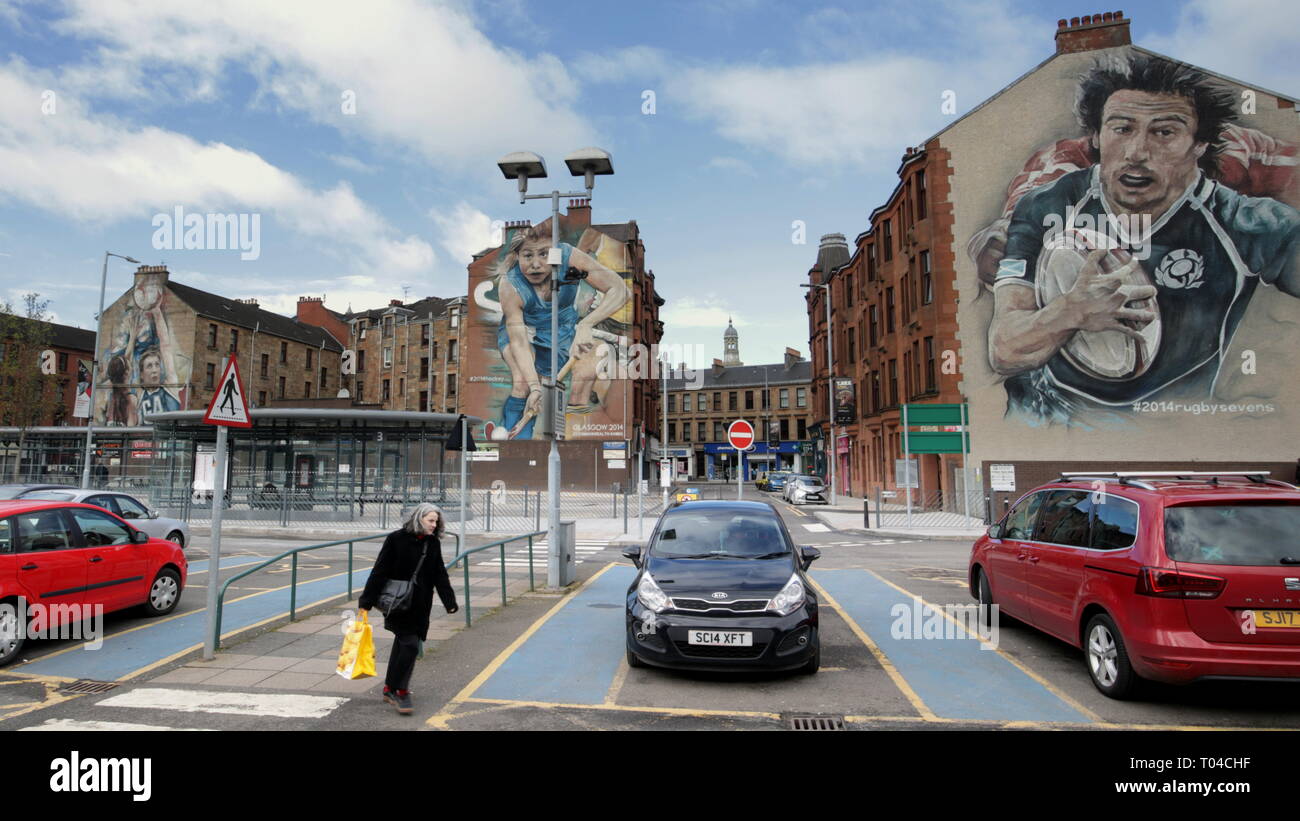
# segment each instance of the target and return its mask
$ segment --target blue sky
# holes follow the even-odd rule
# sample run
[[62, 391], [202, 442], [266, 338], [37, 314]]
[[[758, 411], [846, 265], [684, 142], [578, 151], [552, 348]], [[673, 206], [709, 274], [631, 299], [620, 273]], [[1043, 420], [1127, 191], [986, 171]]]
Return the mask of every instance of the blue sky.
[[[298, 295], [323, 295], [333, 309], [377, 307], [394, 298], [463, 294], [468, 255], [492, 244], [492, 221], [545, 217], [544, 204], [520, 205], [494, 164], [502, 154], [524, 148], [544, 155], [556, 187], [575, 188], [561, 160], [573, 148], [597, 144], [613, 153], [617, 175], [599, 179], [593, 200], [597, 222], [638, 220], [665, 307], [668, 343], [705, 345], [707, 356], [721, 356], [721, 331], [733, 315], [746, 363], [778, 362], [786, 345], [809, 353], [801, 289], [822, 233], [856, 235], [893, 188], [900, 154], [952, 121], [940, 109], [941, 94], [955, 91], [959, 116], [1052, 54], [1056, 19], [1107, 10], [1069, 3], [996, 0], [826, 4], [755, 0], [645, 3], [375, 0], [364, 3], [219, 1], [185, 4], [92, 0], [46, 3], [0, 0], [0, 295], [16, 303], [27, 290], [40, 291], [61, 322], [92, 327], [104, 250], [168, 264], [177, 280], [292, 315]], [[1291, 49], [1300, 14], [1293, 0], [1122, 3], [1137, 44], [1285, 94], [1300, 95], [1300, 68]], [[186, 212], [258, 214], [261, 252], [252, 260], [235, 251], [154, 248], [154, 216]], [[133, 265], [110, 262], [109, 299], [128, 288]], [[792, 242], [795, 220], [806, 226], [806, 245]], [[654, 91], [654, 113], [645, 112], [645, 91]]]

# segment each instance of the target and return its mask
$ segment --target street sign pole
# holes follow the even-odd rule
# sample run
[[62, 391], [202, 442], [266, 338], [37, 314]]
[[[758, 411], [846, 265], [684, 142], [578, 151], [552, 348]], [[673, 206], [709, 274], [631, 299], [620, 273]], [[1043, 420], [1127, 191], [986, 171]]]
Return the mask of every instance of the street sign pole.
[[468, 442], [467, 417], [461, 416], [461, 450], [459, 455], [460, 461], [460, 506], [459, 527], [460, 537], [457, 552], [462, 553], [467, 549], [466, 542], [466, 495], [467, 473], [466, 457]]
[[[912, 487], [910, 474], [911, 470], [910, 439], [908, 421], [908, 405], [904, 403], [902, 409], [902, 425], [904, 449], [904, 475], [908, 482], [906, 490], [907, 496], [907, 527], [912, 527]], [[919, 484], [919, 468], [918, 471], [918, 479], [917, 484]]]
[[738, 447], [736, 452], [737, 458], [736, 473], [737, 471], [737, 498], [739, 501], [742, 497], [743, 453]]
[[211, 543], [207, 584], [207, 628], [203, 658], [210, 661], [214, 658], [218, 638], [215, 634], [218, 591], [220, 577], [221, 539], [222, 516], [224, 508], [225, 470], [228, 432], [227, 426], [218, 426], [216, 445], [214, 482], [211, 512]]

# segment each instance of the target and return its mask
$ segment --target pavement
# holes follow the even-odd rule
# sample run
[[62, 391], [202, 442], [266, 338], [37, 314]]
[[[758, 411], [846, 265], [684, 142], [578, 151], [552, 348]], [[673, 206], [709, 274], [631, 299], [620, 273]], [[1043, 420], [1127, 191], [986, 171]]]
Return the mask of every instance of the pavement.
[[[985, 534], [987, 527], [980, 518], [970, 517], [963, 525], [942, 527], [928, 526], [907, 527], [896, 524], [893, 520], [900, 518], [897, 514], [906, 509], [900, 505], [895, 506], [897, 511], [887, 509], [886, 514], [891, 520], [886, 526], [874, 528], [864, 527], [863, 498], [838, 494], [836, 505], [803, 505], [799, 509], [811, 512], [813, 516], [833, 530], [850, 532], [882, 537], [917, 538], [971, 542]], [[877, 518], [873, 509], [872, 520]]]

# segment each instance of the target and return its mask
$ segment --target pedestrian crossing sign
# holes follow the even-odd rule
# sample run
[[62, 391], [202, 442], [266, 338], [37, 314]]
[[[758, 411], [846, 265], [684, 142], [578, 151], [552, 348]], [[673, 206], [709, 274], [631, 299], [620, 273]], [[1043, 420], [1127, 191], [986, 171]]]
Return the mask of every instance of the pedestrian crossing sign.
[[239, 377], [236, 358], [232, 356], [228, 359], [227, 364], [203, 420], [205, 424], [250, 428], [252, 424], [242, 383]]

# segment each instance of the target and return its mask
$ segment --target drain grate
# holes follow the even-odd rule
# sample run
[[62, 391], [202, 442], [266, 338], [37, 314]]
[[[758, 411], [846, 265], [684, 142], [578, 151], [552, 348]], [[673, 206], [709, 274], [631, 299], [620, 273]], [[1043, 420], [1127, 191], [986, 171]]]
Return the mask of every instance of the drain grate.
[[830, 731], [845, 730], [846, 728], [843, 716], [837, 715], [813, 714], [798, 714], [789, 716], [788, 721], [789, 729], [796, 730]]
[[65, 693], [88, 694], [97, 694], [107, 692], [119, 686], [117, 682], [105, 682], [87, 679], [81, 679], [66, 685], [60, 688], [60, 692]]

